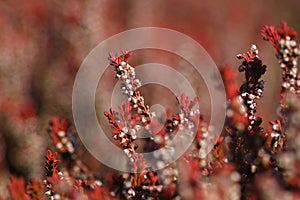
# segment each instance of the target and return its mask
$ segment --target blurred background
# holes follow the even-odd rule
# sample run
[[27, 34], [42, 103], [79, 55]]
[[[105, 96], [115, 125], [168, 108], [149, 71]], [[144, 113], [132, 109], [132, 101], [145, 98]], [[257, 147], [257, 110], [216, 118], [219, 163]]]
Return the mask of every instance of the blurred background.
[[[260, 32], [263, 25], [278, 25], [281, 21], [285, 21], [298, 32], [300, 32], [300, 1], [296, 0], [281, 1], [277, 0], [253, 1], [224, 0], [206, 1], [182, 0], [164, 1], [157, 0], [147, 1], [133, 0], [129, 1], [125, 0], [55, 1], [47, 0], [43, 1], [31, 0], [24, 1], [18, 0], [5, 0], [0, 2], [0, 172], [0, 188], [4, 189], [9, 173], [25, 176], [28, 179], [34, 177], [40, 179], [43, 175], [43, 159], [47, 148], [51, 147], [51, 142], [47, 133], [48, 123], [52, 116], [66, 117], [72, 121], [71, 98], [73, 85], [76, 74], [83, 60], [93, 48], [106, 38], [123, 31], [134, 28], [148, 26], [155, 26], [173, 29], [191, 37], [200, 43], [212, 57], [217, 65], [229, 64], [237, 69], [240, 63], [236, 58], [236, 54], [248, 51], [252, 43], [256, 43], [260, 51], [260, 56], [269, 69], [264, 77], [266, 81], [264, 97], [258, 104], [258, 114], [264, 118], [264, 126], [270, 120], [276, 119], [276, 111], [281, 72], [274, 55], [274, 51], [269, 43], [263, 41]], [[150, 62], [165, 62], [161, 52], [145, 52], [136, 53], [132, 61], [132, 65]], [[113, 71], [108, 72], [111, 81], [105, 81], [104, 89], [97, 98], [101, 103], [101, 97], [111, 90], [115, 83]], [[98, 169], [102, 165], [95, 160], [84, 150], [81, 155], [91, 168]], [[142, 92], [148, 100], [157, 97], [151, 88], [144, 88]], [[199, 95], [209, 102], [207, 95], [201, 94], [201, 83], [199, 89]], [[170, 64], [178, 61], [170, 55]], [[243, 76], [238, 76], [238, 82], [242, 81]]]

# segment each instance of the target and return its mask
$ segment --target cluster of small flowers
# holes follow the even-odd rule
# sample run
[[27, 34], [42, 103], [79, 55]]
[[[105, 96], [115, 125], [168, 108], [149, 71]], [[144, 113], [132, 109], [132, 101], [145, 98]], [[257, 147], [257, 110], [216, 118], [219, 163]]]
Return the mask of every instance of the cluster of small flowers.
[[98, 177], [91, 173], [89, 171], [88, 167], [84, 165], [78, 156], [75, 152], [76, 142], [74, 134], [69, 130], [70, 126], [66, 119], [62, 118], [53, 117], [50, 123], [50, 127], [48, 131], [55, 146], [57, 150], [62, 156], [63, 159], [68, 162], [68, 165], [59, 171], [58, 166], [59, 160], [57, 160], [58, 153], [53, 153], [49, 150], [47, 151], [45, 164], [46, 178], [43, 182], [45, 189], [45, 195], [50, 199], [61, 199], [66, 196], [84, 196], [88, 194], [93, 194], [94, 190], [99, 191], [95, 188], [102, 186], [102, 181]]
[[[191, 152], [184, 157], [188, 160], [187, 161], [191, 162], [198, 171], [201, 178], [208, 178], [213, 172], [215, 167], [219, 167], [223, 165], [223, 163], [227, 162], [223, 155], [223, 151], [222, 142], [224, 138], [223, 136], [217, 136], [217, 138], [210, 132], [213, 130], [200, 116], [200, 121], [198, 127], [196, 131], [196, 135], [195, 139], [192, 145]], [[212, 142], [214, 145], [213, 147], [209, 146]], [[193, 162], [198, 162], [196, 164]]]
[[179, 130], [183, 130], [188, 131], [190, 137], [195, 137], [194, 143], [196, 151], [196, 155], [195, 156], [201, 160], [201, 164], [203, 167], [206, 166], [205, 158], [208, 152], [207, 150], [208, 138], [209, 134], [208, 133], [208, 128], [209, 128], [206, 123], [204, 123], [200, 114], [199, 106], [198, 105], [199, 101], [198, 97], [191, 99], [184, 94], [183, 94], [179, 97], [177, 97], [177, 100], [180, 106], [180, 111], [178, 115], [178, 121], [175, 117], [175, 122], [179, 129]]
[[111, 193], [112, 196], [116, 196], [122, 199], [137, 199], [148, 200], [156, 198], [158, 194], [162, 191], [162, 185], [159, 184], [158, 177], [157, 173], [152, 171], [148, 168], [146, 163], [142, 156], [137, 155], [133, 155], [133, 159], [132, 166], [134, 172], [141, 171], [141, 173], [124, 173], [118, 177], [115, 177], [113, 185], [116, 186]]
[[[195, 136], [197, 129], [198, 131], [198, 127], [200, 120], [200, 111], [197, 105], [198, 105], [199, 101], [198, 97], [196, 97], [193, 99], [191, 99], [184, 94], [182, 94], [181, 97], [177, 97], [177, 100], [180, 106], [179, 119], [179, 123], [178, 125], [180, 130], [182, 130], [186, 129], [190, 130], [189, 134], [192, 136]], [[175, 121], [175, 124], [177, 124], [177, 121]]]
[[272, 42], [273, 46], [276, 51], [276, 56], [279, 60], [280, 66], [283, 70], [282, 79], [282, 89], [281, 93], [284, 93], [285, 91], [289, 91], [293, 93], [300, 93], [300, 75], [298, 71], [297, 64], [297, 60], [300, 54], [300, 47], [296, 40], [296, 31], [293, 29], [288, 27], [285, 22], [281, 22], [277, 29], [272, 26], [266, 26], [262, 29], [262, 33], [263, 39]]
[[[205, 126], [200, 122], [201, 120], [200, 112], [198, 103], [200, 102], [197, 96], [193, 100], [184, 94], [182, 95], [176, 98], [179, 104], [180, 109], [179, 113], [174, 115], [172, 119], [168, 121], [167, 129], [166, 129], [169, 133], [167, 139], [167, 144], [172, 141], [172, 136], [170, 133], [175, 133], [178, 131], [184, 131], [184, 137], [195, 137], [194, 144], [193, 142], [195, 151], [190, 154], [200, 159], [203, 167], [207, 165], [205, 158], [208, 152], [206, 147], [208, 134], [207, 130], [207, 126]], [[173, 184], [176, 188], [179, 176], [178, 167], [176, 163], [173, 164], [163, 169], [160, 175], [162, 178], [164, 187]], [[177, 195], [178, 199], [180, 197]]]
[[197, 141], [197, 137], [196, 139], [198, 151], [198, 156], [200, 160], [200, 162], [199, 163], [201, 168], [203, 168], [207, 167], [208, 162], [207, 164], [206, 157], [208, 153], [209, 153], [207, 147], [208, 142], [207, 139], [209, 134], [208, 131], [209, 128], [207, 124], [203, 122], [200, 125], [199, 129], [197, 134], [201, 134], [201, 136]]
[[240, 90], [240, 95], [244, 102], [247, 108], [247, 113], [249, 122], [248, 129], [249, 131], [253, 130], [253, 127], [259, 127], [262, 121], [261, 119], [255, 116], [257, 104], [255, 100], [259, 100], [262, 95], [264, 87], [264, 81], [260, 80], [261, 76], [265, 73], [266, 69], [266, 65], [263, 65], [261, 61], [258, 56], [258, 50], [254, 43], [251, 47], [249, 52], [237, 55], [237, 58], [244, 60], [239, 67], [239, 72], [245, 72], [245, 78], [246, 78], [245, 82], [241, 85]]
[[178, 126], [179, 130], [183, 130], [188, 131], [190, 136], [195, 138], [193, 142], [192, 152], [186, 156], [193, 158], [200, 164], [198, 166], [202, 176], [206, 176], [209, 175], [208, 165], [210, 164], [207, 156], [209, 152], [209, 148], [208, 144], [210, 144], [212, 139], [216, 139], [211, 137], [212, 134], [209, 134], [209, 129], [213, 127], [211, 127], [203, 120], [198, 107], [199, 100], [198, 97], [191, 99], [184, 94], [182, 94], [181, 97], [177, 97], [177, 101], [178, 101], [180, 105], [179, 122]]
[[137, 88], [141, 86], [141, 84], [140, 80], [135, 78], [135, 72], [134, 68], [127, 63], [128, 62], [128, 58], [132, 55], [132, 52], [125, 51], [120, 55], [116, 55], [110, 54], [109, 58], [110, 62], [111, 65], [115, 67], [116, 74], [116, 78], [121, 81], [121, 89], [124, 95], [125, 94], [128, 98], [128, 100], [135, 109], [137, 109], [138, 114], [141, 115], [141, 119], [143, 123], [148, 124], [150, 123], [151, 117], [149, 109], [149, 106], [145, 105], [143, 96], [141, 96], [139, 91], [137, 91]]
[[273, 153], [277, 153], [282, 151], [283, 149], [284, 144], [286, 140], [286, 137], [283, 131], [282, 130], [281, 124], [279, 120], [275, 120], [277, 121], [271, 121], [268, 123], [272, 126], [270, 127], [269, 128], [267, 134], [266, 145], [271, 148], [271, 152]]
[[[46, 178], [43, 182], [43, 187], [36, 187], [40, 186], [36, 183], [37, 186], [31, 187], [32, 191], [30, 191], [34, 194], [40, 193], [43, 189], [45, 191], [45, 195], [48, 199], [53, 200], [57, 200], [69, 198], [73, 199], [74, 198], [86, 198], [90, 196], [90, 195], [94, 195], [94, 192], [99, 190], [98, 188], [102, 187], [102, 181], [94, 177], [90, 177], [86, 179], [78, 179], [70, 175], [68, 171], [63, 172], [58, 170], [58, 163], [61, 161], [57, 160], [58, 153], [52, 153], [49, 149], [47, 152], [45, 164], [46, 174]], [[42, 195], [37, 199], [42, 199], [44, 195], [40, 194]]]
[[[283, 149], [276, 154], [279, 168], [285, 173], [281, 176], [283, 185], [292, 189], [292, 191], [300, 191], [300, 174], [299, 170], [300, 162], [300, 134], [299, 130], [300, 104], [300, 96], [295, 94], [289, 93], [291, 94], [286, 95], [284, 103], [289, 107], [291, 111], [289, 113], [288, 119], [288, 123], [284, 124], [283, 128], [285, 133]], [[300, 193], [297, 197], [299, 198]]]
[[105, 112], [104, 115], [109, 119], [109, 123], [110, 123], [113, 130], [113, 139], [119, 141], [119, 144], [123, 150], [126, 155], [131, 158], [132, 155], [138, 147], [135, 141], [137, 138], [137, 133], [140, 129], [140, 125], [138, 125], [139, 120], [140, 122], [140, 118], [139, 116], [135, 114], [131, 114], [132, 108], [131, 104], [128, 102], [124, 102], [119, 108], [119, 113], [114, 111], [111, 107], [110, 112]]
[[67, 119], [60, 119], [54, 116], [50, 123], [50, 128], [48, 131], [51, 137], [53, 142], [57, 149], [60, 153], [66, 153], [73, 154], [75, 151], [75, 139], [71, 139], [75, 137], [69, 132], [68, 131], [68, 124], [66, 120]]
[[49, 124], [50, 124], [48, 131], [51, 137], [52, 141], [56, 148], [59, 153], [63, 155], [64, 158], [68, 159], [71, 163], [72, 167], [70, 171], [72, 176], [79, 178], [83, 178], [83, 179], [87, 178], [86, 173], [88, 170], [86, 166], [82, 163], [75, 151], [76, 149], [76, 142], [75, 135], [70, 131], [70, 127], [69, 124], [66, 119], [63, 118], [53, 117]]

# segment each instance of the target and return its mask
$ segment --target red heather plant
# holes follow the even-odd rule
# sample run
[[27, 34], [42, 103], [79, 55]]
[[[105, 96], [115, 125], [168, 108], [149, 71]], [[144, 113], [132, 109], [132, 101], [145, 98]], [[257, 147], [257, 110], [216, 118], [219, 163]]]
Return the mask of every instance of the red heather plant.
[[285, 119], [288, 112], [288, 105], [286, 105], [286, 101], [284, 98], [290, 93], [296, 94], [300, 93], [300, 74], [297, 67], [297, 61], [300, 54], [300, 48], [298, 43], [296, 39], [297, 33], [293, 28], [289, 28], [285, 22], [282, 22], [277, 28], [270, 26], [264, 26], [262, 30], [262, 35], [264, 40], [270, 41], [273, 47], [276, 52], [276, 56], [282, 69], [282, 79], [281, 90], [280, 95], [281, 93], [281, 99], [280, 101], [282, 110], [281, 112], [283, 119], [283, 123], [288, 119]]
[[[104, 179], [84, 165], [77, 154], [76, 140], [70, 128], [70, 124], [67, 120], [54, 117], [50, 123], [49, 133], [57, 152], [47, 151], [45, 158], [45, 169], [44, 180], [32, 180], [26, 184], [24, 179], [12, 176], [7, 186], [10, 195], [9, 199], [25, 200], [30, 199], [83, 199], [102, 200], [117, 199], [144, 200], [165, 199], [268, 199], [276, 197], [283, 199], [300, 199], [300, 173], [298, 169], [300, 165], [300, 100], [299, 96], [300, 76], [297, 67], [297, 59], [300, 53], [295, 31], [283, 22], [276, 28], [271, 26], [264, 26], [262, 33], [263, 39], [270, 41], [276, 52], [276, 56], [283, 71], [279, 102], [281, 109], [281, 114], [278, 119], [269, 122], [270, 126], [265, 130], [262, 126], [262, 118], [256, 114], [258, 108], [257, 100], [261, 98], [264, 90], [264, 83], [263, 76], [267, 71], [267, 66], [263, 64], [256, 46], [252, 45], [249, 51], [238, 55], [238, 59], [242, 60], [238, 70], [245, 78], [239, 89], [235, 79], [236, 73], [230, 66], [226, 65], [221, 69], [227, 94], [227, 107], [225, 128], [220, 137], [214, 139], [215, 144], [211, 152], [207, 151], [207, 146], [211, 139], [209, 126], [203, 119], [196, 107], [199, 102], [198, 98], [191, 99], [183, 94], [177, 98], [180, 109], [178, 114], [167, 113], [167, 119], [165, 123], [149, 111], [149, 107], [138, 89], [142, 84], [136, 77], [134, 68], [128, 64], [132, 52], [124, 52], [120, 55], [110, 55], [109, 60], [116, 72], [116, 77], [121, 83], [121, 91], [127, 96], [128, 101], [122, 103], [117, 111], [111, 109], [104, 113], [112, 129], [112, 137], [127, 156], [133, 169], [133, 173], [114, 173], [111, 180]], [[134, 154], [137, 150], [152, 151], [165, 146], [171, 142], [177, 131], [185, 129], [195, 138], [188, 153], [183, 155], [179, 160], [158, 171], [153, 171], [141, 154]], [[146, 144], [138, 146], [137, 135], [142, 126], [148, 134], [155, 133], [153, 137], [143, 139]], [[163, 165], [168, 159], [165, 154], [157, 155], [157, 167]]]

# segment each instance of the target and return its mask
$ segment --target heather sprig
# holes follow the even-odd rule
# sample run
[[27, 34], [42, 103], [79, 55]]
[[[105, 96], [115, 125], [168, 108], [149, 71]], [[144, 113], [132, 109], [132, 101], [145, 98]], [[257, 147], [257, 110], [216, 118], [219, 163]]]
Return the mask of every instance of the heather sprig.
[[148, 105], [145, 105], [144, 98], [137, 89], [141, 86], [141, 84], [140, 80], [136, 78], [135, 71], [133, 67], [128, 64], [128, 60], [129, 58], [132, 54], [132, 52], [125, 51], [120, 55], [116, 55], [110, 54], [109, 59], [111, 65], [115, 67], [116, 74], [116, 78], [121, 81], [121, 89], [124, 95], [126, 95], [133, 108], [136, 109], [138, 114], [141, 115], [141, 119], [143, 123], [148, 124], [150, 123], [151, 117], [151, 116]]
[[58, 117], [53, 117], [50, 123], [50, 127], [48, 131], [48, 132], [50, 135], [55, 146], [60, 153], [67, 154], [73, 154], [75, 151], [75, 143], [74, 139], [72, 141], [72, 138], [74, 138], [71, 133], [69, 131], [68, 133], [69, 126], [67, 120], [63, 118], [62, 119], [56, 118]]
[[297, 41], [297, 35], [296, 31], [292, 28], [288, 27], [286, 22], [281, 22], [277, 28], [273, 26], [264, 26], [261, 32], [264, 40], [270, 41], [274, 48], [276, 52], [276, 56], [282, 69], [282, 75], [281, 94], [282, 96], [285, 92], [300, 93], [300, 75], [297, 67], [298, 59], [300, 52], [300, 47]]
[[[229, 162], [235, 164], [236, 168], [240, 175], [241, 190], [242, 198], [246, 198], [246, 194], [251, 190], [251, 183], [256, 174], [265, 169], [260, 156], [264, 151], [265, 137], [263, 129], [261, 126], [262, 118], [256, 115], [257, 105], [256, 101], [262, 97], [264, 86], [264, 82], [261, 78], [266, 71], [266, 65], [263, 65], [258, 55], [258, 50], [256, 45], [252, 45], [249, 51], [245, 53], [237, 55], [237, 58], [243, 60], [242, 64], [237, 68], [239, 72], [244, 73], [245, 79], [238, 92], [234, 92], [237, 88], [235, 82], [230, 79], [230, 74], [234, 74], [229, 66], [225, 66], [223, 70], [223, 76], [225, 76], [225, 84], [228, 84], [226, 90], [229, 97], [228, 103], [227, 116], [229, 118], [226, 122], [226, 130], [228, 134], [228, 151], [226, 156]], [[264, 161], [269, 163], [270, 161], [265, 159]], [[265, 156], [269, 156], [267, 152]]]
[[266, 71], [266, 65], [263, 65], [261, 60], [259, 59], [258, 52], [256, 45], [252, 45], [249, 51], [245, 53], [237, 55], [237, 59], [243, 59], [242, 65], [239, 66], [239, 71], [244, 72], [245, 76], [245, 82], [241, 85], [240, 90], [240, 95], [243, 101], [247, 108], [247, 114], [249, 122], [248, 129], [252, 134], [256, 132], [258, 134], [261, 130], [260, 125], [263, 120], [255, 115], [257, 108], [257, 104], [256, 100], [260, 99], [262, 95], [264, 87], [264, 81], [260, 78]]
[[111, 107], [110, 112], [105, 112], [104, 115], [109, 119], [109, 123], [110, 123], [113, 130], [113, 138], [118, 141], [125, 154], [129, 157], [133, 156], [132, 155], [138, 147], [135, 141], [137, 138], [137, 133], [139, 130], [140, 125], [138, 125], [139, 120], [140, 122], [140, 118], [139, 116], [135, 114], [131, 114], [132, 108], [131, 104], [128, 102], [124, 102], [119, 108], [119, 113], [114, 111]]

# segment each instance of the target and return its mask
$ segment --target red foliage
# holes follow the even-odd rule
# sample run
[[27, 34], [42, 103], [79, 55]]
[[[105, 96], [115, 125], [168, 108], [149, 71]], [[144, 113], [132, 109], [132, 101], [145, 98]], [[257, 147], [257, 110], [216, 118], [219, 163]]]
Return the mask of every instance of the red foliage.
[[118, 54], [113, 55], [115, 54], [111, 53], [110, 52], [109, 58], [108, 58], [110, 62], [111, 65], [115, 66], [119, 66], [121, 63], [122, 62], [126, 62], [127, 64], [129, 57], [133, 56], [132, 55], [132, 52], [130, 51], [123, 51], [122, 54], [118, 55]]
[[121, 129], [118, 124], [115, 117], [117, 116], [116, 112], [111, 108], [110, 107], [110, 112], [105, 111], [104, 114], [108, 119], [110, 124], [111, 124], [111, 127], [113, 131], [112, 133], [115, 135], [115, 134], [119, 134], [121, 131]]
[[226, 94], [228, 99], [232, 99], [234, 97], [238, 95], [238, 86], [236, 80], [236, 72], [232, 67], [227, 64], [222, 67], [222, 74], [226, 91]]
[[60, 119], [56, 117], [53, 117], [52, 122], [52, 126], [53, 132], [57, 134], [60, 131], [66, 131], [68, 127], [67, 128], [67, 123], [66, 119]]
[[278, 120], [274, 121], [269, 121], [270, 126], [271, 125], [268, 129], [267, 133], [266, 134], [266, 146], [270, 149], [272, 153], [277, 153], [283, 151], [284, 144], [286, 140], [286, 138], [284, 133], [282, 130], [281, 122]]
[[66, 119], [63, 118], [53, 117], [50, 123], [51, 127], [51, 128], [49, 131], [49, 133], [51, 137], [53, 142], [57, 149], [60, 153], [66, 153], [73, 154], [75, 150], [75, 141], [72, 141], [71, 135], [68, 131], [69, 125]]
[[43, 181], [39, 181], [35, 179], [32, 179], [28, 185], [26, 187], [27, 193], [31, 198], [33, 200], [38, 200], [43, 199], [43, 196], [44, 186], [42, 182]]
[[[201, 115], [200, 117], [200, 112], [198, 107], [199, 99], [198, 97], [194, 97], [194, 99], [189, 98], [189, 97], [184, 94], [183, 94], [179, 97], [177, 97], [177, 100], [180, 105], [180, 114], [178, 115], [180, 120], [182, 120], [180, 116], [183, 114], [184, 116], [182, 117], [189, 119], [187, 120], [193, 124], [193, 128], [196, 132], [197, 133], [201, 133], [199, 132], [198, 131], [199, 126]], [[190, 125], [188, 124], [181, 124], [188, 127]], [[174, 115], [175, 118], [178, 116]], [[197, 137], [199, 137], [198, 135]]]
[[53, 153], [49, 150], [48, 149], [46, 156], [45, 155], [46, 160], [45, 162], [46, 166], [45, 164], [46, 175], [48, 176], [52, 176], [53, 174], [53, 173], [57, 172], [57, 166], [60, 161], [61, 160], [57, 160], [56, 158], [58, 154], [57, 152]]
[[280, 38], [286, 38], [288, 35], [292, 40], [296, 39], [297, 34], [295, 30], [292, 28], [288, 27], [286, 22], [281, 22], [277, 28], [277, 30], [278, 34], [282, 37]]
[[26, 194], [25, 189], [25, 182], [24, 178], [13, 176], [11, 176], [10, 179], [10, 181], [7, 186], [8, 189], [11, 197], [14, 200], [30, 200], [30, 197]]
[[297, 35], [296, 31], [292, 28], [288, 27], [286, 22], [281, 22], [276, 29], [274, 26], [264, 26], [261, 32], [262, 35], [264, 40], [270, 41], [272, 43], [275, 50], [279, 50], [278, 43], [280, 38], [285, 39], [287, 38], [285, 37], [290, 37], [290, 39], [295, 40]]
[[278, 50], [278, 42], [280, 38], [280, 37], [276, 29], [272, 26], [264, 26], [261, 32], [262, 35], [264, 40], [270, 41], [272, 44], [275, 50]]
[[258, 56], [258, 51], [255, 46], [256, 45], [252, 45], [249, 51], [248, 52], [237, 55], [238, 60], [239, 59], [244, 59], [248, 64], [251, 60], [252, 62], [254, 58]]
[[121, 106], [119, 106], [119, 113], [115, 112], [111, 107], [110, 112], [104, 112], [104, 114], [109, 120], [109, 122], [113, 131], [113, 134], [119, 134], [124, 127], [134, 128], [134, 127], [139, 120], [140, 122], [140, 118], [138, 115], [132, 114], [131, 115], [132, 107], [130, 103], [131, 102], [123, 102]]
[[191, 111], [194, 106], [199, 103], [199, 99], [200, 98], [196, 97], [192, 100], [184, 94], [183, 94], [179, 97], [177, 97], [177, 101], [178, 101], [180, 105], [182, 110], [187, 114]]

